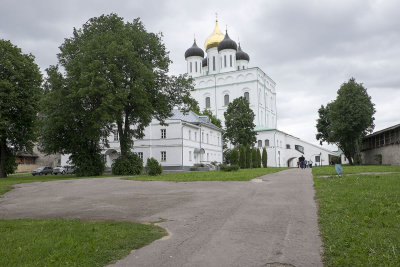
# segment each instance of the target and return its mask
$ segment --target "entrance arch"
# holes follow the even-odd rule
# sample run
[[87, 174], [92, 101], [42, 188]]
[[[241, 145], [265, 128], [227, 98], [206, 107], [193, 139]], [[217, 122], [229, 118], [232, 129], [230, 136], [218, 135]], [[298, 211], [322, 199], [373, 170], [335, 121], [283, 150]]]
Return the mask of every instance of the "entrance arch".
[[296, 165], [297, 164], [293, 164], [293, 166], [291, 166], [293, 162], [294, 159], [298, 159], [296, 157], [292, 157], [288, 159], [287, 162], [287, 167], [295, 167]]

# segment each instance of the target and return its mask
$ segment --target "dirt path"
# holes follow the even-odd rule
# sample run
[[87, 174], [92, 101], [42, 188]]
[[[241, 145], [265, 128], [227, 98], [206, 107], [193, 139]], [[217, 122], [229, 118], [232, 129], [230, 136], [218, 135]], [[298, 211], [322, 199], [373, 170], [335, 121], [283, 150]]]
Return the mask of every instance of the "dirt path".
[[125, 258], [117, 262], [114, 266], [265, 266], [269, 263], [279, 263], [297, 266], [322, 266], [320, 254], [322, 244], [319, 236], [312, 178], [310, 170], [293, 169], [261, 177], [262, 181], [254, 182], [189, 182], [185, 183], [128, 181], [112, 178], [57, 181], [16, 185], [16, 189], [5, 194], [0, 200], [0, 218], [22, 218], [26, 217], [43, 218], [61, 217], [66, 218], [126, 220], [144, 222], [163, 220], [158, 224], [171, 232], [168, 237], [135, 251]]

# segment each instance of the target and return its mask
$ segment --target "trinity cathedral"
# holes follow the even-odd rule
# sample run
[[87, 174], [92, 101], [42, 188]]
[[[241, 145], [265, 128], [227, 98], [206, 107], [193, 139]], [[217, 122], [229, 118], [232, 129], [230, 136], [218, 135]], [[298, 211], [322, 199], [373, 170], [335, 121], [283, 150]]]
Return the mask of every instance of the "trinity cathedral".
[[194, 80], [196, 89], [192, 92], [192, 96], [199, 104], [200, 110], [209, 109], [224, 124], [224, 114], [229, 103], [234, 99], [242, 96], [247, 99], [255, 115], [254, 123], [257, 134], [256, 148], [267, 148], [269, 166], [284, 167], [296, 167], [299, 156], [304, 155], [306, 159], [317, 165], [324, 165], [329, 164], [330, 156], [338, 154], [307, 142], [277, 129], [276, 83], [265, 73], [260, 68], [249, 66], [250, 58], [249, 54], [244, 51], [240, 45], [230, 38], [227, 31], [224, 35], [220, 30], [216, 19], [215, 27], [210, 36], [205, 40], [204, 51], [197, 44], [195, 40], [192, 46], [185, 51], [185, 58], [187, 65], [187, 72]]

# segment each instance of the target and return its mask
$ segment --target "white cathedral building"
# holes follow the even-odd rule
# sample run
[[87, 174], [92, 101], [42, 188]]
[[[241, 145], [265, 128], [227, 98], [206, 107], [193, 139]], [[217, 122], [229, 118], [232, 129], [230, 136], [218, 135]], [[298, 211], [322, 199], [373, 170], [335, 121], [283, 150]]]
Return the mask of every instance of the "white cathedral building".
[[204, 46], [206, 54], [196, 43], [196, 39], [192, 46], [185, 53], [187, 72], [195, 80], [195, 89], [191, 96], [198, 101], [201, 110], [208, 109], [219, 119], [224, 123], [224, 114], [228, 105], [233, 99], [243, 96], [249, 101], [250, 107], [254, 111], [257, 136], [257, 142], [254, 146], [267, 149], [268, 157], [268, 166], [283, 167], [297, 167], [297, 159], [302, 155], [314, 165], [329, 164], [330, 156], [337, 156], [336, 153], [302, 140], [277, 129], [276, 83], [265, 73], [260, 68], [249, 66], [250, 58], [248, 54], [242, 50], [241, 45], [232, 40], [227, 33], [223, 35], [218, 26], [218, 19], [213, 32], [206, 40]]

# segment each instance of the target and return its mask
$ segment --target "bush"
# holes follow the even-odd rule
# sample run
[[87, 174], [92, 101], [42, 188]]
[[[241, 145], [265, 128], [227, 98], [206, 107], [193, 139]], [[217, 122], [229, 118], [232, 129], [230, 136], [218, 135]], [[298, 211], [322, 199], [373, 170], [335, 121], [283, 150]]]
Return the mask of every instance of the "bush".
[[139, 175], [142, 171], [143, 167], [143, 163], [142, 161], [137, 154], [133, 153], [132, 153], [125, 156], [121, 156], [115, 160], [113, 164], [112, 165], [112, 173], [116, 175]]
[[95, 176], [102, 175], [104, 171], [105, 167], [105, 163], [99, 147], [92, 148], [88, 148], [81, 151], [72, 153], [70, 157], [71, 162], [75, 167], [75, 175], [79, 177], [88, 176]]
[[146, 170], [147, 174], [153, 176], [160, 175], [162, 172], [162, 168], [161, 164], [159, 164], [157, 160], [153, 158], [148, 158], [147, 161], [146, 166]]
[[238, 171], [239, 169], [239, 165], [230, 165], [230, 166], [225, 164], [221, 164], [220, 166], [220, 170], [223, 171], [229, 172], [232, 171]]
[[237, 149], [233, 149], [230, 154], [230, 163], [233, 165], [238, 165], [239, 157], [239, 153]]

